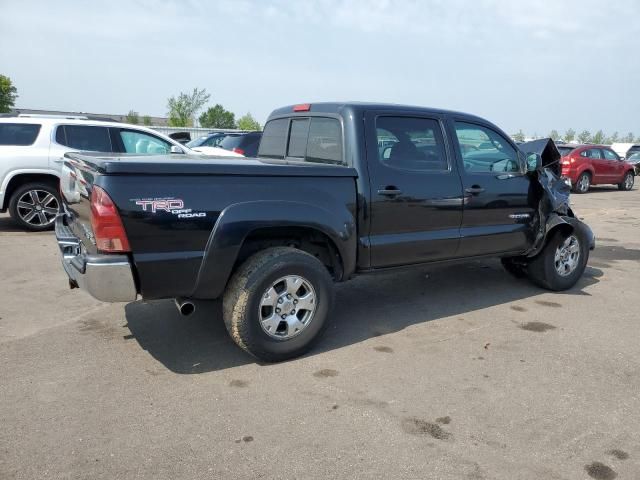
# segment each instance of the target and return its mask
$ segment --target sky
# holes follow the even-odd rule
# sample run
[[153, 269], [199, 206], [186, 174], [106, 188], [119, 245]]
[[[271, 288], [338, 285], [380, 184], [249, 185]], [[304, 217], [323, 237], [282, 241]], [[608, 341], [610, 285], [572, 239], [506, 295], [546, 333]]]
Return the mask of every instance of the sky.
[[0, 73], [10, 77], [19, 91], [16, 107], [119, 114], [134, 110], [142, 114], [166, 116], [168, 97], [198, 87], [211, 93], [211, 105], [219, 103], [239, 116], [249, 111], [262, 124], [273, 109], [284, 105], [321, 101], [372, 101], [436, 107], [469, 112], [489, 119], [510, 133], [545, 134], [554, 129], [597, 130], [640, 133], [640, 0], [554, 0], [314, 0], [143, 0], [71, 1], [0, 0]]

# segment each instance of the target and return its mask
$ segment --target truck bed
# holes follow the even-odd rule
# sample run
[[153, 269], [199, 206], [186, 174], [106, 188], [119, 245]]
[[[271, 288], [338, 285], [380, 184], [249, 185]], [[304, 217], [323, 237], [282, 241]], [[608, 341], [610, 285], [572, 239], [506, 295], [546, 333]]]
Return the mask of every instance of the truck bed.
[[312, 225], [322, 229], [336, 244], [351, 269], [355, 269], [357, 196], [356, 191], [356, 170], [348, 167], [294, 162], [169, 155], [139, 157], [122, 155], [114, 156], [78, 154], [67, 154], [61, 182], [67, 210], [65, 223], [81, 243], [81, 250], [88, 255], [98, 253], [92, 229], [90, 200], [93, 187], [98, 186], [108, 194], [118, 209], [131, 249], [129, 255], [141, 294], [147, 299], [183, 296], [198, 298], [217, 298], [224, 287], [246, 237], [255, 230], [301, 225]]

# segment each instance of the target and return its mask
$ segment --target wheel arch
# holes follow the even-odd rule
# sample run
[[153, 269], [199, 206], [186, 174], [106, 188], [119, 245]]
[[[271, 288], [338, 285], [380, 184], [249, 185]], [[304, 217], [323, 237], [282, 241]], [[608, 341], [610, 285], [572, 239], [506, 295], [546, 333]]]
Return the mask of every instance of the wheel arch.
[[294, 246], [319, 258], [337, 281], [349, 278], [355, 269], [357, 244], [355, 221], [350, 211], [344, 206], [331, 211], [320, 206], [299, 202], [277, 201], [265, 201], [261, 202], [247, 202], [231, 205], [221, 213], [209, 237], [192, 295], [193, 298], [218, 298], [223, 292], [234, 269], [251, 255], [265, 248], [277, 246]]
[[565, 216], [555, 215], [550, 216], [547, 222], [544, 238], [538, 247], [533, 251], [527, 254], [527, 258], [533, 258], [542, 252], [554, 234], [559, 231], [567, 234], [570, 234], [577, 229], [581, 230], [589, 242], [589, 249], [592, 250], [595, 248], [595, 236], [590, 228], [583, 222], [573, 216], [573, 212], [569, 210], [569, 215]]
[[57, 189], [60, 178], [58, 174], [48, 170], [26, 170], [22, 171], [18, 170], [10, 173], [4, 180], [1, 191], [5, 193], [2, 199], [2, 205], [0, 205], [0, 211], [8, 208], [9, 202], [13, 192], [22, 185], [35, 182], [41, 182], [50, 184]]

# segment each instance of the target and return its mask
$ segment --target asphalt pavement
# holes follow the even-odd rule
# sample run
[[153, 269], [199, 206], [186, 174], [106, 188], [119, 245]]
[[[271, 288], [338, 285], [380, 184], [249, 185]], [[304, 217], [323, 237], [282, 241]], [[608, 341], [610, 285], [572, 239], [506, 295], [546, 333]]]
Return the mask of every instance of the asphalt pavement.
[[640, 190], [623, 192], [602, 186], [585, 195], [572, 195], [573, 208], [594, 230], [599, 241], [580, 284], [568, 292], [550, 293], [508, 275], [495, 260], [360, 277], [339, 287], [333, 324], [314, 351], [302, 358], [279, 364], [260, 364], [236, 347], [225, 332], [219, 304], [199, 305], [193, 317], [181, 318], [171, 301], [101, 304], [80, 290], [69, 290], [52, 233], [32, 234], [17, 230], [5, 214], [0, 217], [0, 479], [251, 479], [255, 478], [310, 479], [406, 478], [417, 479], [639, 479], [640, 467]]

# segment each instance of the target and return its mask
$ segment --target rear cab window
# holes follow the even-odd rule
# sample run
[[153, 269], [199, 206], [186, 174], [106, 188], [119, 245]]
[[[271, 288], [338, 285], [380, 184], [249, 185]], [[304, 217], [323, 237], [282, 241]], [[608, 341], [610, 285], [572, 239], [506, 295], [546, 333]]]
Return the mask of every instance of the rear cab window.
[[261, 157], [281, 159], [288, 158], [313, 163], [321, 163], [337, 165], [344, 165], [342, 130], [340, 121], [336, 118], [316, 116], [307, 117], [297, 116], [271, 120], [265, 125], [258, 155]]
[[0, 145], [9, 146], [28, 146], [34, 143], [41, 129], [41, 124], [11, 123], [0, 123]]

